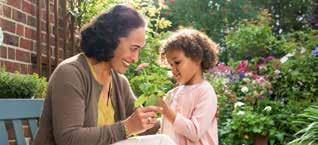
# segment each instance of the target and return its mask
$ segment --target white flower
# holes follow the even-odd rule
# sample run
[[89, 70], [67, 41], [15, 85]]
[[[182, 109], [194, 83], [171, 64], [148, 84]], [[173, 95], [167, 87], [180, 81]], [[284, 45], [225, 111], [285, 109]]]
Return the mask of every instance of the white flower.
[[300, 53], [302, 54], [306, 52], [306, 49], [303, 47], [301, 47], [301, 49]]
[[282, 63], [285, 63], [289, 58], [290, 57], [294, 56], [295, 54], [295, 52], [291, 53], [289, 53], [285, 55], [285, 56], [280, 59], [281, 64]]
[[244, 103], [242, 102], [238, 102], [240, 101], [236, 102], [234, 105], [234, 108], [240, 107], [244, 105]]
[[285, 63], [288, 59], [289, 58], [285, 56], [281, 58], [280, 61], [281, 63]]
[[238, 110], [237, 115], [245, 115], [245, 112], [243, 111], [239, 111]]
[[270, 112], [272, 108], [270, 107], [272, 106], [266, 106], [263, 110], [263, 111], [268, 112]]
[[244, 85], [241, 89], [241, 90], [243, 93], [247, 93], [249, 91], [247, 87], [245, 86]]
[[275, 70], [274, 73], [276, 75], [280, 74], [280, 70]]

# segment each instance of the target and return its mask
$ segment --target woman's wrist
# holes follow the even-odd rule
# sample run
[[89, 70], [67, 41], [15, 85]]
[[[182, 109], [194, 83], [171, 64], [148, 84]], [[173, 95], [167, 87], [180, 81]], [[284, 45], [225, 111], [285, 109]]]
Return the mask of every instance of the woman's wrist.
[[121, 122], [124, 128], [125, 132], [127, 138], [131, 136], [132, 134], [131, 130], [129, 129], [128, 120], [125, 120]]

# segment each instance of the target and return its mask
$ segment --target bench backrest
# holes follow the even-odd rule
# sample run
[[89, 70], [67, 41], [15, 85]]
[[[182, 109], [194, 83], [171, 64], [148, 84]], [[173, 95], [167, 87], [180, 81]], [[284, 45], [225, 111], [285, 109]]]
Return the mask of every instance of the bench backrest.
[[16, 143], [18, 145], [26, 145], [26, 141], [24, 136], [24, 132], [22, 122], [22, 120], [27, 120], [29, 127], [32, 140], [35, 136], [38, 128], [38, 120], [42, 112], [44, 101], [43, 99], [0, 99], [0, 145], [8, 145], [8, 133], [7, 129], [5, 125], [5, 122], [12, 122]]

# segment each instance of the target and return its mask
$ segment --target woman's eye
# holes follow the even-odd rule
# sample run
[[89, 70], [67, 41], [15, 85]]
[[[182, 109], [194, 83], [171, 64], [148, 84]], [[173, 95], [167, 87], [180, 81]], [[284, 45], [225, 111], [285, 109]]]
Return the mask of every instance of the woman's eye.
[[178, 64], [176, 65], [180, 64], [180, 61], [176, 61], [175, 64]]
[[131, 50], [134, 51], [138, 50], [138, 48], [134, 47], [132, 47]]

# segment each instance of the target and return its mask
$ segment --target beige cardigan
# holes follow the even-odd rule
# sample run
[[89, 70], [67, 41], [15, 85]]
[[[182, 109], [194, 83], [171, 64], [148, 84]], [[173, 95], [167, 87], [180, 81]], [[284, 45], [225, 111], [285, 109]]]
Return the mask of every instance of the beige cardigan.
[[44, 107], [40, 121], [40, 126], [33, 145], [107, 145], [126, 138], [123, 126], [119, 121], [125, 119], [134, 112], [134, 103], [135, 97], [126, 78], [122, 75], [112, 71], [113, 83], [112, 97], [111, 99], [115, 113], [115, 124], [97, 127], [98, 109], [99, 94], [101, 93], [102, 87], [94, 78], [86, 60], [84, 54], [78, 54], [62, 62], [54, 71], [49, 81], [48, 90], [44, 105]]

